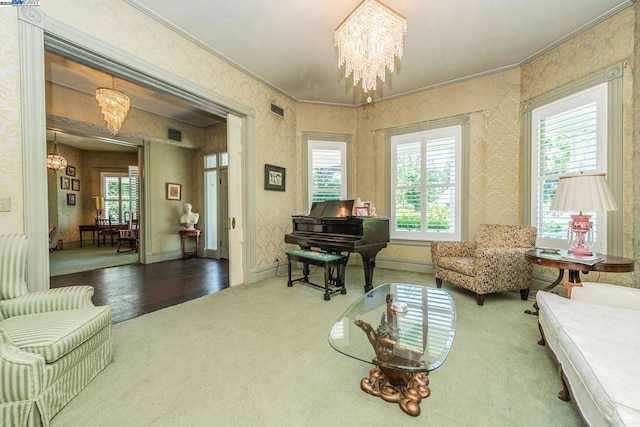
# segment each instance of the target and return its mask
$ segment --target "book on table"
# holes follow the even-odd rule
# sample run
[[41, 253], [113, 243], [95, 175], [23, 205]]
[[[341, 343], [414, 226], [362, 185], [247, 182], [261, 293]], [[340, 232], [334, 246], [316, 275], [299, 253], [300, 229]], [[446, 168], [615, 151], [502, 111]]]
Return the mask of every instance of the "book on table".
[[597, 254], [589, 255], [577, 255], [568, 253], [564, 255], [563, 254], [562, 259], [567, 261], [584, 264], [589, 265], [593, 265], [603, 260], [604, 259], [601, 255]]

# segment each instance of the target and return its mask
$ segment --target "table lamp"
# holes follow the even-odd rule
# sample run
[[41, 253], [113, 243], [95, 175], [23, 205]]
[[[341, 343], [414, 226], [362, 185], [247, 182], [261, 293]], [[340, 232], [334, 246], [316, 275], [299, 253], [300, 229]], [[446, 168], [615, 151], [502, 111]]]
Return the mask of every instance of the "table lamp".
[[102, 209], [104, 201], [104, 197], [95, 196], [93, 197], [92, 197], [95, 210], [96, 210], [96, 220], [100, 219], [102, 213]]
[[590, 221], [591, 215], [584, 215], [581, 211], [610, 211], [618, 210], [614, 199], [607, 185], [604, 173], [591, 172], [587, 173], [579, 173], [560, 176], [556, 193], [549, 209], [555, 211], [579, 211], [579, 214], [572, 214], [569, 224], [570, 242], [575, 241], [575, 245], [568, 252], [577, 255], [592, 255], [591, 250], [585, 246], [585, 238], [594, 224]]

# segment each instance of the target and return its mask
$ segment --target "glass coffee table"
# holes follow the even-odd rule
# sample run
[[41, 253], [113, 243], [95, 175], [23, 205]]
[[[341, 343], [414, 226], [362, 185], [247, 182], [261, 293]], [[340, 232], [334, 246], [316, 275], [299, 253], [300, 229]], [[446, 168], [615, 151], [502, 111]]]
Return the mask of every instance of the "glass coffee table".
[[420, 401], [430, 395], [428, 374], [442, 365], [449, 354], [455, 334], [456, 316], [455, 305], [450, 295], [443, 289], [400, 283], [382, 284], [366, 293], [347, 309], [333, 326], [329, 335], [329, 343], [338, 352], [361, 361], [375, 365], [368, 377], [361, 380], [361, 390], [390, 402], [399, 403], [402, 410], [409, 415], [416, 416], [420, 413]]

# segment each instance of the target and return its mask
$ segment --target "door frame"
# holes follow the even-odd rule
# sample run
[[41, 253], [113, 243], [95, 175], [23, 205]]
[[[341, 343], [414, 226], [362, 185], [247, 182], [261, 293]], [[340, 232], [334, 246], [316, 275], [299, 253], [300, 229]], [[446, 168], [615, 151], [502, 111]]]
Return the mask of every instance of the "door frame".
[[[18, 20], [21, 88], [21, 110], [23, 155], [24, 230], [28, 240], [27, 268], [28, 286], [31, 291], [49, 289], [47, 188], [45, 157], [46, 153], [46, 116], [44, 62], [45, 51], [62, 54], [82, 64], [108, 72], [118, 77], [176, 97], [196, 107], [223, 116], [233, 113], [242, 119], [243, 150], [242, 171], [244, 182], [253, 182], [255, 173], [250, 165], [254, 162], [254, 110], [239, 103], [215, 93], [118, 48], [79, 31], [48, 16], [36, 8], [19, 8]], [[243, 282], [252, 281], [250, 273], [255, 268], [255, 222], [252, 212], [254, 193], [245, 189], [239, 197], [243, 208], [242, 215], [245, 226], [243, 241]], [[144, 264], [150, 256], [152, 232], [143, 233], [141, 260]], [[142, 191], [146, 205], [150, 193], [148, 180], [144, 180]], [[150, 224], [150, 210], [146, 208], [142, 224]], [[145, 162], [143, 173], [148, 176], [149, 162]]]

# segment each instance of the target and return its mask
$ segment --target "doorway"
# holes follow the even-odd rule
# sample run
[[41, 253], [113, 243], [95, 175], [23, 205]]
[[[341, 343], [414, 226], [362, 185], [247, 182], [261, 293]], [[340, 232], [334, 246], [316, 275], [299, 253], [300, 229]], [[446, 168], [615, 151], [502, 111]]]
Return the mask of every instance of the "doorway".
[[[80, 136], [51, 123], [47, 132], [47, 138], [56, 140], [60, 154], [65, 158], [69, 166], [58, 170], [49, 170], [47, 174], [48, 188], [48, 222], [55, 231], [53, 238], [50, 231], [49, 275], [52, 277], [116, 266], [139, 263], [139, 253], [129, 239], [122, 244], [119, 240], [120, 232], [130, 233], [134, 219], [137, 226], [140, 215], [139, 167], [145, 154], [134, 145], [126, 145], [96, 140], [89, 136]], [[98, 233], [97, 219], [108, 220], [109, 227]], [[74, 203], [69, 204], [68, 199], [71, 194]], [[71, 180], [71, 186], [63, 186]]]
[[[45, 44], [47, 50], [75, 61], [161, 93], [168, 94], [193, 106], [232, 120], [233, 125], [228, 129], [230, 157], [230, 171], [237, 168], [229, 182], [241, 186], [237, 192], [235, 187], [229, 190], [231, 215], [235, 219], [234, 238], [230, 240], [230, 285], [253, 280], [250, 274], [255, 266], [253, 242], [255, 238], [255, 223], [249, 222], [250, 228], [245, 229], [245, 209], [251, 207], [252, 195], [245, 192], [242, 182], [253, 182], [255, 174], [252, 167], [244, 167], [245, 163], [252, 164], [254, 152], [254, 111], [246, 106], [210, 91], [198, 84], [161, 69], [153, 63], [145, 61], [138, 56], [96, 39], [88, 38], [78, 30], [53, 20], [47, 20], [39, 10], [33, 9], [30, 14], [21, 14], [18, 21], [21, 38], [19, 53], [21, 58], [29, 58], [20, 67], [21, 83], [23, 98], [28, 94], [29, 102], [21, 102], [22, 137], [25, 142], [23, 177], [24, 188], [33, 189], [24, 193], [25, 232], [28, 237], [28, 275], [30, 279], [30, 290], [40, 290], [49, 288], [48, 243], [45, 231], [47, 222], [46, 189], [46, 172], [42, 166], [46, 151], [42, 142], [46, 137], [44, 79]], [[144, 232], [140, 244], [141, 263], [154, 262], [162, 257], [162, 247], [155, 248], [152, 233]], [[149, 201], [154, 201], [149, 180], [145, 180], [142, 190], [145, 201], [142, 207]], [[148, 225], [152, 206], [142, 212], [142, 223]], [[150, 175], [150, 165], [146, 161], [141, 172], [143, 177]], [[240, 267], [231, 269], [231, 263], [237, 254], [235, 264]], [[234, 180], [236, 172], [242, 180]]]
[[226, 152], [218, 153], [208, 154], [204, 156], [205, 221], [204, 252], [205, 256], [209, 258], [220, 259], [229, 259], [228, 182], [228, 156]]

